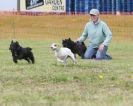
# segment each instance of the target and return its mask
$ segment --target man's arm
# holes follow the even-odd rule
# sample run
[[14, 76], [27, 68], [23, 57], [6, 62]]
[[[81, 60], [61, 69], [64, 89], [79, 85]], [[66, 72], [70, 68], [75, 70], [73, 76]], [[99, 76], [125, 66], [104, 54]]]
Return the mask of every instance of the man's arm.
[[88, 27], [87, 29], [87, 24], [86, 24], [83, 32], [81, 36], [82, 37], [79, 37], [77, 41], [81, 42], [85, 41], [88, 35], [88, 30], [87, 32]]
[[103, 45], [108, 46], [110, 43], [112, 39], [112, 33], [108, 26], [106, 25], [108, 24], [104, 24], [103, 27], [103, 31], [106, 37], [106, 38], [103, 43]]

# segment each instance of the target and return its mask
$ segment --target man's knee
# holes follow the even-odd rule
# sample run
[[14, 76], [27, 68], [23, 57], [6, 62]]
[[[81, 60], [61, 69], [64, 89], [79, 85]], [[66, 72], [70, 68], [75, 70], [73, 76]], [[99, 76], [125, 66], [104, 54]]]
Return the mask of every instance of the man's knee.
[[96, 56], [96, 60], [100, 60], [104, 59], [104, 58], [100, 56]]
[[96, 55], [96, 59], [99, 60], [105, 59], [104, 58], [104, 54], [103, 54], [98, 51]]
[[85, 54], [84, 57], [84, 59], [92, 59], [93, 57], [93, 55], [89, 55]]
[[93, 48], [92, 49], [91, 47], [87, 49], [84, 55], [84, 59], [92, 59], [96, 57], [96, 55], [97, 49]]
[[101, 59], [109, 60], [113, 58], [111, 56], [107, 54], [103, 55], [102, 54], [98, 54], [97, 56], [96, 54], [96, 59], [99, 60], [103, 60]]

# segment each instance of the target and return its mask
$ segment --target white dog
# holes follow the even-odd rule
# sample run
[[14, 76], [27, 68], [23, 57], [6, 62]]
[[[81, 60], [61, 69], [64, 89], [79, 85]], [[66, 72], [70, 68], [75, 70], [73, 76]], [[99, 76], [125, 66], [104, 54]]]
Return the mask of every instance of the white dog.
[[66, 63], [66, 61], [69, 56], [73, 61], [74, 65], [76, 62], [76, 60], [74, 55], [69, 48], [61, 47], [60, 49], [59, 46], [55, 43], [54, 42], [51, 46], [51, 48], [54, 52], [55, 50], [55, 55], [58, 61], [63, 62], [65, 65]]

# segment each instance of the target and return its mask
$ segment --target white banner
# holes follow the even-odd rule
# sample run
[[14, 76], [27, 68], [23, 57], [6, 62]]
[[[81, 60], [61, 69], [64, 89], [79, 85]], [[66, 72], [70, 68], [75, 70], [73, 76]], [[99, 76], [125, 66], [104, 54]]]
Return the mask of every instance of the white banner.
[[43, 12], [66, 12], [66, 0], [20, 0], [20, 11], [28, 11]]

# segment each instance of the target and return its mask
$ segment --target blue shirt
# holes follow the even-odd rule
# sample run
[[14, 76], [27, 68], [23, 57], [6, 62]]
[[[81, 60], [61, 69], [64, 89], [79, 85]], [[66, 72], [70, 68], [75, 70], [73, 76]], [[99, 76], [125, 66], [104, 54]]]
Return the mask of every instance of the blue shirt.
[[112, 37], [112, 33], [106, 23], [100, 20], [99, 19], [97, 23], [94, 23], [91, 21], [86, 24], [83, 32], [81, 36], [78, 40], [79, 41], [85, 41], [87, 37], [88, 39], [89, 37], [89, 46], [91, 46], [95, 48], [98, 48], [100, 44], [105, 44], [103, 45], [108, 46], [110, 44]]

